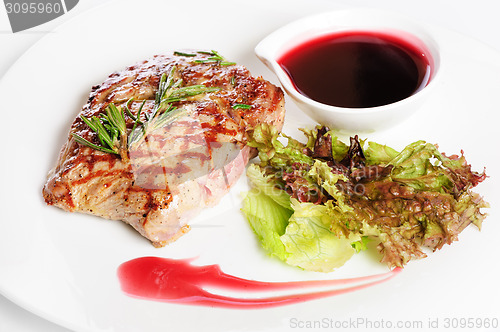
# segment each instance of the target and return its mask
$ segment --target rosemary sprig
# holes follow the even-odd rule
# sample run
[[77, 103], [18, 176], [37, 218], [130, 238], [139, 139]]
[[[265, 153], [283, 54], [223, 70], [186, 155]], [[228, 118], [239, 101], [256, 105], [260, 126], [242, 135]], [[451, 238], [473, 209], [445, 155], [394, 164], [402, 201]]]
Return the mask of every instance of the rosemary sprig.
[[244, 104], [236, 104], [232, 105], [232, 108], [235, 109], [251, 109], [252, 107], [252, 105]]
[[[143, 136], [144, 132], [144, 124], [140, 119], [142, 110], [146, 101], [147, 100], [144, 100], [138, 110], [136, 115], [132, 114], [128, 106], [129, 104], [133, 99], [132, 98], [126, 103], [125, 107], [125, 111], [126, 111], [128, 116], [133, 120], [134, 120], [134, 124], [130, 133], [128, 140], [128, 146], [130, 146], [132, 142], [134, 142], [140, 139], [142, 133]], [[137, 130], [135, 129], [140, 128], [141, 130]]]
[[77, 142], [83, 145], [85, 145], [94, 149], [97, 150], [108, 153], [117, 154], [115, 151], [92, 143], [87, 140], [76, 134], [73, 133], [71, 134]]
[[235, 65], [237, 63], [228, 61], [221, 55], [217, 51], [213, 50], [209, 52], [203, 51], [198, 51], [199, 54], [204, 54], [209, 55], [211, 56], [206, 59], [200, 60], [196, 60], [193, 62], [198, 63], [216, 63], [225, 66]]
[[143, 138], [154, 131], [165, 126], [178, 118], [182, 114], [178, 112], [174, 113], [177, 108], [172, 105], [172, 103], [185, 100], [190, 97], [201, 94], [219, 91], [219, 87], [207, 87], [203, 85], [182, 86], [182, 79], [174, 79], [176, 68], [174, 65], [167, 76], [164, 72], [160, 79], [159, 86], [155, 98], [155, 103], [151, 115], [145, 114], [147, 121], [133, 130], [129, 139], [129, 147], [139, 142]]
[[72, 133], [72, 135], [77, 142], [103, 152], [120, 155], [123, 159], [127, 159], [126, 151], [122, 148], [127, 139], [126, 126], [124, 115], [122, 110], [119, 109], [112, 103], [107, 106], [105, 116], [104, 114], [99, 117], [93, 115], [90, 119], [82, 115], [81, 118], [93, 131], [97, 133], [101, 146], [92, 143], [77, 134]]
[[[175, 74], [176, 68], [174, 65], [167, 76], [166, 72], [161, 76], [158, 89], [155, 96], [155, 103], [151, 114], [144, 113], [144, 117], [147, 121], [141, 121], [141, 116], [146, 100], [143, 100], [141, 105], [138, 110], [136, 116], [131, 112], [129, 106], [133, 99], [129, 99], [125, 105], [121, 107], [117, 107], [114, 103], [110, 103], [106, 108], [106, 113], [99, 116], [92, 116], [90, 119], [82, 115], [81, 119], [88, 125], [90, 129], [97, 133], [98, 138], [101, 145], [95, 144], [72, 132], [73, 137], [78, 143], [103, 152], [119, 155], [123, 161], [128, 161], [128, 151], [131, 146], [138, 143], [150, 133], [171, 123], [181, 116], [184, 112], [173, 112], [178, 109], [172, 105], [172, 103], [185, 100], [190, 97], [220, 90], [218, 87], [207, 87], [203, 85], [182, 86], [183, 82], [182, 79], [175, 79]], [[134, 122], [130, 135], [127, 135], [127, 129], [125, 115], [126, 113]]]
[[220, 65], [225, 66], [235, 65], [237, 63], [228, 61], [218, 52], [214, 50], [210, 50], [212, 51], [198, 51], [194, 53], [188, 53], [180, 51], [174, 51], [173, 55], [189, 57], [194, 57], [198, 54], [202, 54], [211, 56], [206, 59], [202, 59], [194, 60], [195, 63], [216, 63]]
[[143, 101], [137, 113], [137, 115], [132, 114], [132, 113], [129, 108], [129, 103], [133, 101], [133, 98], [130, 98], [125, 105], [125, 110], [128, 116], [133, 120], [134, 120], [134, 124], [132, 129], [132, 133], [135, 130], [138, 125], [143, 125], [143, 123], [140, 119], [140, 116], [146, 100], [143, 100]]
[[174, 51], [174, 55], [179, 56], [193, 57], [196, 56], [196, 53], [189, 53], [178, 51]]
[[160, 80], [159, 88], [156, 95], [155, 102], [155, 107], [153, 117], [161, 110], [168, 108], [168, 104], [184, 100], [192, 96], [217, 91], [221, 89], [217, 87], [207, 87], [204, 85], [194, 85], [181, 87], [182, 83], [182, 79], [174, 80], [174, 75], [176, 68], [174, 65], [171, 70], [169, 75], [163, 74]]

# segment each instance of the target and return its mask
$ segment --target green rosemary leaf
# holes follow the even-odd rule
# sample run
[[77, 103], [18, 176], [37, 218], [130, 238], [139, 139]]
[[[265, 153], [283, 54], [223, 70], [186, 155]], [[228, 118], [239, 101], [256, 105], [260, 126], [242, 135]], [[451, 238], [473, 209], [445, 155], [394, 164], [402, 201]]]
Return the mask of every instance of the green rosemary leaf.
[[136, 121], [136, 116], [131, 112], [129, 107], [130, 103], [135, 99], [131, 98], [130, 98], [123, 107], [125, 110], [127, 114], [132, 120]]
[[123, 110], [119, 109], [112, 103], [106, 108], [108, 120], [113, 128], [115, 128], [120, 134], [121, 135], [126, 135], [126, 124], [124, 116]]
[[[175, 65], [171, 67], [169, 75], [165, 73], [162, 74], [157, 92], [155, 98], [155, 105], [153, 109], [152, 115], [150, 117], [152, 119], [156, 117], [158, 113], [162, 110], [162, 104], [166, 96], [170, 95], [172, 89], [182, 84], [182, 80], [174, 81], [174, 74], [176, 69]], [[151, 119], [147, 118], [148, 122]]]
[[231, 107], [234, 109], [251, 109], [252, 107], [252, 105], [244, 104], [235, 104]]
[[166, 84], [167, 76], [165, 73], [163, 73], [160, 79], [159, 85], [155, 98], [155, 105], [159, 105], [160, 102], [163, 96], [166, 91], [165, 84]]
[[95, 132], [99, 131], [98, 130], [98, 128], [94, 126], [93, 122], [91, 120], [86, 117], [82, 115], [80, 117], [90, 128], [91, 129]]
[[196, 60], [193, 62], [198, 63], [216, 63], [220, 65], [225, 66], [235, 65], [236, 63], [234, 62], [226, 61], [226, 59], [216, 51], [212, 50], [211, 52], [203, 51], [198, 51], [199, 54], [211, 55], [206, 59]]
[[117, 129], [108, 124], [103, 124], [104, 127], [108, 132], [110, 136], [112, 142], [115, 142], [117, 139], [120, 133], [119, 132]]
[[99, 132], [101, 131], [105, 131], [105, 128], [101, 129], [100, 124], [101, 126], [101, 122], [98, 120], [96, 123], [96, 117], [94, 116], [89, 119], [88, 120], [90, 124], [89, 126], [92, 130], [98, 134], [98, 138], [102, 145], [107, 145], [107, 143], [105, 139]]
[[94, 125], [97, 129], [96, 131], [100, 140], [103, 145], [106, 145], [113, 150], [116, 151], [115, 143], [110, 135], [99, 118], [95, 116], [94, 115], [91, 119]]
[[183, 108], [178, 108], [171, 105], [170, 105], [169, 109], [165, 112], [161, 114], [158, 118], [152, 121], [148, 127], [148, 132], [151, 133], [158, 129], [162, 128], [172, 123], [187, 113], [187, 110]]
[[179, 56], [193, 57], [197, 55], [194, 53], [187, 53], [178, 51], [174, 51], [174, 55]]
[[192, 86], [188, 86], [176, 89], [172, 91], [170, 95], [162, 100], [162, 104], [166, 104], [180, 101], [192, 96], [207, 93], [219, 91], [221, 89], [218, 87], [207, 87], [204, 85], [194, 85]]
[[106, 148], [92, 143], [80, 136], [74, 133], [71, 134], [75, 140], [76, 141], [81, 144], [100, 151], [108, 153], [117, 154], [118, 154], [116, 151], [109, 149]]
[[200, 59], [193, 61], [196, 63], [217, 63], [218, 61], [213, 59], [207, 58], [209, 59]]
[[139, 109], [136, 116], [135, 116], [133, 128], [132, 128], [131, 132], [135, 132], [134, 131], [138, 125], [143, 125], [143, 122], [141, 121], [140, 120], [141, 113], [144, 105], [146, 101], [147, 100], [144, 100], [139, 108]]
[[156, 118], [152, 119], [148, 126], [148, 130], [150, 133], [158, 129], [163, 127], [168, 123], [170, 122], [169, 119], [171, 115], [171, 112], [176, 111], [174, 110], [178, 109], [170, 104], [169, 103], [167, 107], [165, 110], [162, 114], [157, 116]]

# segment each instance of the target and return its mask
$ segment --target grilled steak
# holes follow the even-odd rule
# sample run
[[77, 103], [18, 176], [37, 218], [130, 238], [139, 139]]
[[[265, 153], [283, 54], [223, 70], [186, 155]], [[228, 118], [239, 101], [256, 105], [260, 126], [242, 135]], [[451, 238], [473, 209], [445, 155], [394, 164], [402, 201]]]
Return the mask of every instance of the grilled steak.
[[[87, 102], [71, 127], [68, 140], [63, 146], [55, 168], [50, 171], [43, 192], [46, 203], [66, 210], [87, 213], [114, 220], [121, 220], [129, 224], [158, 247], [173, 241], [189, 230], [188, 220], [204, 207], [215, 205], [237, 180], [244, 171], [246, 164], [255, 153], [245, 145], [247, 132], [260, 123], [269, 123], [281, 129], [284, 118], [284, 97], [280, 89], [261, 78], [253, 78], [246, 68], [227, 62], [215, 52], [177, 52], [171, 55], [160, 55], [129, 67], [122, 71], [111, 74], [102, 84], [94, 87]], [[158, 104], [157, 96], [162, 77], [166, 73], [171, 73], [182, 86], [204, 85], [212, 90], [169, 103], [171, 108], [161, 110], [172, 113], [163, 124], [154, 130], [139, 132], [139, 139], [134, 144], [130, 144], [131, 137], [138, 132], [137, 125], [150, 121]], [[127, 136], [130, 141], [126, 151], [119, 154], [105, 152], [81, 143], [83, 139], [97, 146], [103, 146], [99, 136], [84, 120], [106, 115], [106, 110], [113, 105], [123, 111]]]

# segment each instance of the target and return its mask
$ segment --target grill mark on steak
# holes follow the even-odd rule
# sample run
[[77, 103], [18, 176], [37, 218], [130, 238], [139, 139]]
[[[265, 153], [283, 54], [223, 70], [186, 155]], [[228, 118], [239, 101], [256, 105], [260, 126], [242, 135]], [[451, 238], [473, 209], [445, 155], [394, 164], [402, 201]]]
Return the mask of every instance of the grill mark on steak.
[[[252, 77], [247, 69], [242, 66], [222, 66], [217, 63], [195, 63], [194, 60], [205, 60], [209, 55], [199, 54], [195, 57], [160, 55], [128, 67], [122, 71], [112, 73], [102, 84], [93, 86], [87, 102], [71, 127], [68, 140], [62, 148], [56, 165], [49, 174], [43, 192], [46, 203], [70, 211], [89, 213], [109, 219], [121, 220], [129, 224], [156, 246], [162, 246], [175, 240], [190, 229], [186, 222], [203, 207], [215, 205], [242, 174], [247, 163], [254, 151], [245, 145], [248, 131], [261, 123], [269, 123], [281, 129], [284, 118], [284, 100], [282, 91], [260, 77]], [[119, 156], [98, 151], [77, 143], [70, 134], [74, 133], [96, 144], [100, 144], [97, 136], [80, 118], [80, 114], [89, 117], [101, 115], [110, 103], [121, 107], [131, 98], [130, 108], [134, 116], [145, 99], [141, 120], [145, 122], [145, 114], [152, 114], [155, 95], [161, 74], [169, 72], [172, 66], [176, 66], [176, 72], [186, 85], [203, 84], [210, 87], [220, 87], [219, 91], [196, 96], [173, 105], [185, 111], [182, 117], [149, 135], [137, 148], [129, 151], [129, 162], [124, 162]], [[232, 109], [234, 104], [249, 104], [251, 109]], [[127, 129], [130, 133], [134, 121], [126, 114]]]

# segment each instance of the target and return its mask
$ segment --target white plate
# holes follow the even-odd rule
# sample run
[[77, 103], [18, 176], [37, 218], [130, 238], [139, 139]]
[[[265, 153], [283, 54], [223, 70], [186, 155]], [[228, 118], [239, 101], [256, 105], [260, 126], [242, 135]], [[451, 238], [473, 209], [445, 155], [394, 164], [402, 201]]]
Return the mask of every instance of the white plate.
[[[325, 327], [339, 324], [359, 330], [372, 324], [394, 324], [413, 321], [425, 328], [437, 318], [442, 324], [446, 318], [500, 318], [500, 290], [498, 283], [499, 192], [498, 139], [499, 114], [497, 96], [500, 89], [500, 55], [477, 41], [434, 27], [428, 27], [441, 45], [443, 73], [440, 84], [431, 100], [414, 116], [398, 127], [365, 137], [400, 148], [419, 138], [438, 144], [447, 153], [459, 153], [463, 149], [469, 162], [479, 171], [486, 167], [489, 178], [476, 189], [493, 205], [481, 233], [471, 226], [461, 234], [460, 240], [423, 260], [411, 262], [400, 275], [386, 283], [357, 292], [302, 304], [262, 310], [235, 310], [176, 305], [135, 299], [125, 296], [120, 290], [115, 270], [121, 263], [136, 257], [151, 255], [177, 258], [199, 256], [199, 264], [218, 263], [228, 273], [260, 280], [304, 280], [316, 278], [338, 278], [384, 272], [388, 269], [367, 254], [359, 254], [335, 273], [324, 275], [304, 272], [287, 266], [264, 255], [240, 212], [240, 193], [247, 187], [244, 177], [221, 204], [196, 219], [191, 232], [170, 246], [157, 250], [125, 224], [83, 215], [66, 213], [44, 204], [41, 194], [46, 172], [53, 166], [70, 124], [84, 102], [92, 85], [100, 83], [112, 72], [154, 54], [187, 47], [216, 49], [228, 58], [248, 67], [254, 75], [261, 75], [277, 84], [276, 78], [254, 57], [253, 49], [258, 41], [277, 27], [302, 16], [336, 8], [327, 1], [237, 1], [223, 0], [179, 2], [144, 0], [115, 2], [82, 15], [43, 39], [33, 47], [13, 66], [0, 83], [0, 99], [2, 103], [2, 151], [0, 199], [0, 292], [11, 300], [33, 312], [73, 330], [90, 331], [177, 331], [181, 330], [232, 331], [295, 330], [301, 324], [317, 320]], [[313, 124], [289, 101], [285, 132], [296, 135], [296, 127]]]

